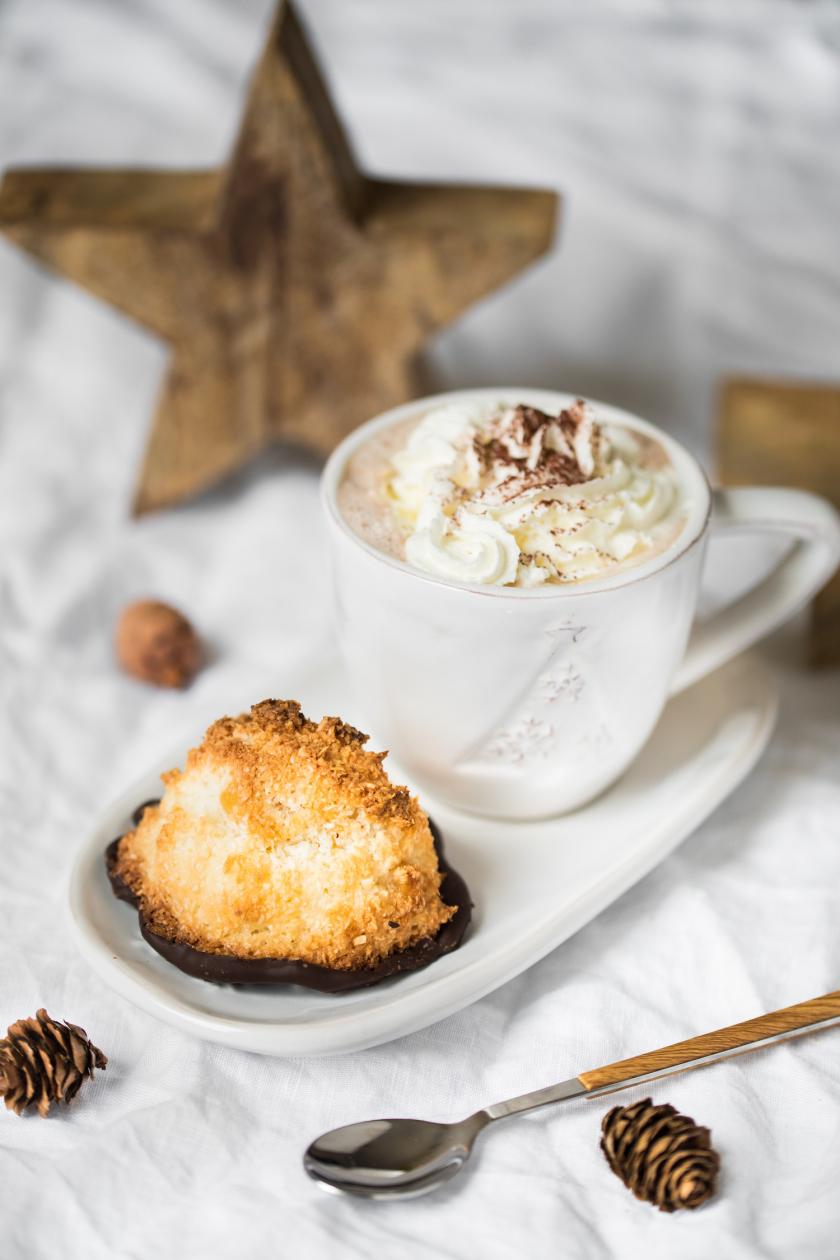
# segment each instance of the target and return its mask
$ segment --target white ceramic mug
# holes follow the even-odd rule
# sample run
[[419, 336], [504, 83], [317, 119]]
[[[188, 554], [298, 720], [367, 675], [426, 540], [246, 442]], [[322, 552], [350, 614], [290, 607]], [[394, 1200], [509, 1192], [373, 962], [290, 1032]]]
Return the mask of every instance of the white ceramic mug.
[[[813, 596], [840, 562], [840, 519], [829, 504], [815, 495], [790, 489], [741, 488], [711, 491], [701, 468], [684, 448], [651, 424], [614, 407], [595, 402], [598, 418], [652, 435], [667, 451], [687, 496], [688, 520], [672, 545], [648, 561], [598, 580], [530, 589], [465, 585], [430, 576], [376, 550], [354, 533], [341, 517], [335, 494], [349, 456], [380, 429], [451, 401], [523, 402], [555, 414], [574, 398], [551, 391], [501, 388], [452, 392], [400, 406], [364, 424], [340, 444], [327, 463], [322, 483], [335, 577], [339, 642], [368, 727], [393, 752], [418, 786], [470, 812], [520, 820], [569, 811], [592, 799], [622, 774], [647, 740], [669, 695], [691, 684], [770, 632]], [[767, 579], [706, 621], [693, 626], [709, 529], [783, 532], [797, 543]]]

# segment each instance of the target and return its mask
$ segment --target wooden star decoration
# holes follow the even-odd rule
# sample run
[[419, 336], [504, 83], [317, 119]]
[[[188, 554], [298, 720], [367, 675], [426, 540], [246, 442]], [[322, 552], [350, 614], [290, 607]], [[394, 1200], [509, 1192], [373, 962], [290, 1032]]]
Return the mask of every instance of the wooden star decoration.
[[417, 354], [428, 335], [546, 251], [553, 237], [558, 198], [549, 191], [405, 183], [370, 178], [360, 172], [295, 9], [288, 2], [280, 4], [250, 89], [241, 129], [228, 164], [212, 172], [45, 169], [11, 169], [0, 186], [0, 231], [28, 253], [129, 315], [170, 344], [171, 354], [138, 486], [134, 508], [140, 513], [175, 503], [213, 484], [277, 437], [326, 453], [364, 418], [417, 394]]

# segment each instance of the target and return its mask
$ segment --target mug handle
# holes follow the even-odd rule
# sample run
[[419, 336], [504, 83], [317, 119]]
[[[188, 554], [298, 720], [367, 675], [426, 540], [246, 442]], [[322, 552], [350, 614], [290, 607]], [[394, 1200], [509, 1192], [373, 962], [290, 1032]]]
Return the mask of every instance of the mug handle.
[[790, 535], [796, 544], [763, 581], [706, 620], [694, 624], [686, 652], [671, 687], [672, 694], [685, 689], [770, 633], [807, 603], [831, 577], [840, 562], [840, 517], [828, 501], [814, 494], [794, 489], [750, 487], [713, 490], [711, 530], [729, 533], [760, 532]]

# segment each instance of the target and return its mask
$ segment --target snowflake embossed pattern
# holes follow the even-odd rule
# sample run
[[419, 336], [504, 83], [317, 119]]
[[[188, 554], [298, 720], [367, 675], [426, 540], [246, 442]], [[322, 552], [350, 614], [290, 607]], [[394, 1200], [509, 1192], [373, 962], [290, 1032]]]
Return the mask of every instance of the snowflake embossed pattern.
[[494, 760], [515, 764], [538, 758], [546, 758], [556, 751], [561, 739], [562, 725], [556, 725], [550, 712], [547, 717], [538, 716], [539, 710], [578, 703], [586, 688], [585, 678], [576, 662], [565, 659], [572, 645], [576, 645], [587, 635], [588, 627], [570, 621], [546, 631], [556, 645], [525, 702], [528, 706], [523, 717], [522, 711], [497, 729], [485, 747], [484, 755]]
[[501, 728], [493, 737], [487, 747], [487, 754], [496, 759], [517, 763], [535, 755], [547, 756], [553, 748], [556, 733], [554, 725], [533, 717], [527, 717], [507, 728]]
[[545, 674], [539, 680], [540, 697], [544, 703], [553, 704], [563, 701], [568, 701], [574, 703], [578, 701], [584, 689], [585, 684], [583, 676], [574, 664], [569, 663], [559, 675]]

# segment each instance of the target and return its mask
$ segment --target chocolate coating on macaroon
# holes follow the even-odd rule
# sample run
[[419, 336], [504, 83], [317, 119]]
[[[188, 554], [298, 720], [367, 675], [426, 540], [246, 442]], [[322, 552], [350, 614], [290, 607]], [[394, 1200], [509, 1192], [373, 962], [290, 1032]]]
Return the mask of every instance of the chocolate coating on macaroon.
[[[375, 984], [398, 975], [422, 969], [461, 945], [471, 920], [472, 901], [465, 880], [446, 862], [441, 834], [434, 822], [429, 820], [442, 879], [439, 896], [447, 906], [458, 906], [455, 915], [441, 927], [435, 936], [422, 939], [406, 949], [394, 951], [374, 966], [355, 969], [335, 969], [292, 959], [246, 958], [204, 952], [178, 941], [170, 940], [152, 931], [144, 919], [139, 899], [115, 870], [120, 836], [107, 847], [105, 857], [108, 874], [114, 896], [137, 908], [142, 937], [153, 949], [178, 969], [195, 978], [214, 983], [237, 985], [296, 985], [331, 994], [344, 993]], [[138, 822], [144, 808], [157, 802], [148, 800], [136, 810], [132, 820]]]

